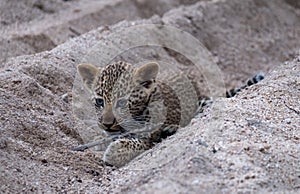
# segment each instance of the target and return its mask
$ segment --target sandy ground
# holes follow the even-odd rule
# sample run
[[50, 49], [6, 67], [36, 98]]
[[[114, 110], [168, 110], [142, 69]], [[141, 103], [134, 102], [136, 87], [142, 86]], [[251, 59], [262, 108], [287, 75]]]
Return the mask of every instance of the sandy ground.
[[[0, 164], [1, 193], [61, 192], [66, 193], [234, 193], [298, 193], [300, 189], [300, 60], [300, 1], [287, 0], [261, 1], [251, 0], [183, 1], [166, 1], [162, 0], [150, 1], [88, 1], [83, 0], [65, 1], [52, 0], [46, 1], [31, 0], [23, 1], [6, 0], [0, 3], [0, 117]], [[250, 76], [259, 71], [266, 72], [266, 79], [231, 99], [218, 98], [213, 106], [205, 111], [203, 116], [195, 118], [189, 125], [120, 169], [106, 166], [101, 162], [102, 153], [89, 150], [82, 152], [73, 152], [69, 148], [87, 141], [91, 133], [72, 110], [72, 103], [63, 101], [61, 96], [66, 93], [72, 93], [73, 85], [76, 81], [76, 65], [83, 61], [91, 60], [92, 48], [106, 43], [111, 34], [134, 25], [151, 23], [171, 25], [187, 32], [199, 40], [213, 55], [212, 59], [218, 66], [227, 88], [241, 84]], [[134, 63], [137, 59], [173, 61], [182, 71], [193, 72], [193, 68], [186, 57], [164, 48], [135, 48], [116, 57]], [[123, 37], [114, 41], [129, 42], [128, 37]], [[201, 79], [196, 80], [200, 91], [202, 84]], [[156, 39], [154, 35], [147, 40]]]
[[180, 5], [196, 3], [196, 0], [174, 0], [170, 1], [164, 0], [155, 0], [151, 1], [139, 0], [54, 0], [28, 0], [24, 1], [14, 0], [2, 0], [0, 3], [0, 43], [0, 62], [5, 62], [7, 58], [11, 57], [39, 52], [51, 49], [71, 38], [78, 36], [100, 26], [111, 25], [123, 20], [134, 20], [142, 18], [148, 18], [155, 14], [160, 15], [171, 9]]

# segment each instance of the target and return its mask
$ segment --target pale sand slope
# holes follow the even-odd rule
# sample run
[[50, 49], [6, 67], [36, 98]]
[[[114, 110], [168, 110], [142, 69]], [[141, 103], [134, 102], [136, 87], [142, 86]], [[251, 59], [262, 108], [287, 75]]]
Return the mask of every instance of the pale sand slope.
[[14, 0], [1, 0], [0, 5], [0, 64], [8, 59], [7, 58], [21, 55], [37, 53], [42, 51], [49, 50], [66, 41], [81, 34], [89, 31], [100, 26], [111, 25], [123, 20], [134, 20], [142, 18], [148, 18], [156, 14], [161, 15], [171, 9], [180, 5], [191, 4], [198, 0], [153, 0], [149, 1], [141, 0], [55, 0], [28, 0], [24, 1]]

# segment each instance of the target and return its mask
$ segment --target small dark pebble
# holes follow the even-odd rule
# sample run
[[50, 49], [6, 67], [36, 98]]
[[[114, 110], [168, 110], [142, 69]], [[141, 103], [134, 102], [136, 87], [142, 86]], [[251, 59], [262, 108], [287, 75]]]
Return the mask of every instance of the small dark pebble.
[[87, 173], [92, 174], [94, 176], [99, 176], [100, 174], [100, 173], [94, 170], [88, 170]]
[[215, 153], [217, 152], [216, 148], [214, 147], [213, 146], [212, 152]]
[[42, 159], [41, 162], [43, 163], [47, 163], [49, 162], [45, 159]]
[[16, 169], [17, 172], [22, 172], [21, 169], [17, 168]]
[[246, 181], [248, 179], [254, 179], [255, 177], [255, 175], [251, 175], [253, 176], [247, 176], [245, 177]]

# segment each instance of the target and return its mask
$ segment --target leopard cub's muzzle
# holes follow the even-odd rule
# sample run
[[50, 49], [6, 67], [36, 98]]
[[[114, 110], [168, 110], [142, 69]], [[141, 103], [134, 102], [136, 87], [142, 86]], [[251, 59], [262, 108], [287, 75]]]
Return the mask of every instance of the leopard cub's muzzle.
[[112, 105], [108, 104], [107, 104], [104, 109], [102, 113], [102, 115], [100, 119], [99, 124], [101, 128], [108, 132], [118, 132], [122, 131], [122, 128], [118, 123], [113, 113], [112, 109]]

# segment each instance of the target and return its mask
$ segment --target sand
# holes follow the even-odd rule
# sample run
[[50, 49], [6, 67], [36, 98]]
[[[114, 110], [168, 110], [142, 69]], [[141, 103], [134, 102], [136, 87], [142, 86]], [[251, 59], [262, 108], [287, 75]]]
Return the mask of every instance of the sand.
[[[300, 5], [298, 1], [286, 0], [257, 0], [175, 1], [158, 0], [154, 1], [87, 1], [83, 0], [65, 1], [54, 0], [48, 1], [33, 0], [24, 2], [8, 0], [0, 2], [0, 131], [0, 167], [1, 193], [135, 193], [298, 193], [300, 189], [300, 61]], [[83, 152], [74, 152], [70, 148], [88, 141], [89, 136], [102, 132], [87, 128], [78, 118], [78, 112], [73, 112], [74, 104], [63, 100], [61, 95], [74, 93], [73, 87], [78, 85], [76, 65], [84, 61], [94, 60], [92, 51], [109, 41], [109, 37], [128, 27], [153, 23], [172, 26], [185, 31], [200, 41], [212, 55], [211, 61], [216, 65], [226, 88], [241, 85], [251, 76], [260, 71], [265, 72], [266, 78], [261, 82], [243, 91], [233, 98], [217, 98], [211, 108], [206, 109], [202, 116], [195, 117], [190, 124], [122, 168], [105, 166], [101, 160], [103, 152], [96, 152], [91, 149]], [[193, 72], [194, 68], [184, 56], [162, 47], [140, 47], [121, 53], [107, 53], [111, 56], [119, 54], [116, 58], [124, 59], [133, 63], [139, 59], [169, 61], [184, 72]], [[121, 37], [115, 42], [127, 42], [132, 41], [127, 37]], [[109, 58], [100, 56], [99, 65]], [[155, 36], [150, 36], [148, 40], [155, 40]], [[201, 79], [197, 80], [201, 91]]]

